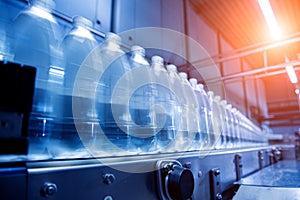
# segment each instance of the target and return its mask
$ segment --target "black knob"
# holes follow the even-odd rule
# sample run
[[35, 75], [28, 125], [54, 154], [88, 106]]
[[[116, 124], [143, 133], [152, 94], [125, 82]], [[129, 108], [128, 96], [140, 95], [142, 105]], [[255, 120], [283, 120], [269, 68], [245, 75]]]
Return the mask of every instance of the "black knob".
[[192, 196], [194, 188], [194, 178], [192, 173], [189, 169], [182, 167], [178, 165], [175, 165], [172, 171], [168, 174], [167, 185], [167, 189], [170, 196], [173, 200], [184, 200], [188, 199]]

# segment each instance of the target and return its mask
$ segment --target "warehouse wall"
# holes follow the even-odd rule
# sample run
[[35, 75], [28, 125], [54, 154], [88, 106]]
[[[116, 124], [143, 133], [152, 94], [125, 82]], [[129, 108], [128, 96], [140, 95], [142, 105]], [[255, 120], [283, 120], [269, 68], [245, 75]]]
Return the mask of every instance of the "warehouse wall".
[[[113, 11], [112, 31], [121, 35], [123, 42], [129, 46], [138, 44], [146, 48], [148, 57], [157, 54], [163, 57], [167, 63], [172, 63], [178, 65], [184, 64], [184, 59], [179, 58], [169, 52], [153, 50], [151, 47], [165, 49], [178, 52], [185, 57], [185, 42], [184, 38], [174, 36], [171, 38], [166, 32], [170, 30], [180, 33], [184, 33], [184, 8], [182, 0], [129, 0], [125, 1], [121, 0], [115, 0], [113, 4]], [[141, 28], [150, 28], [148, 27], [166, 28], [161, 30], [156, 29], [151, 33], [152, 30], [144, 30], [145, 32], [141, 33]]]
[[[259, 115], [267, 116], [267, 109], [265, 95], [265, 90], [264, 83], [260, 80], [249, 79], [245, 79], [241, 77], [233, 80], [228, 80], [224, 81], [224, 85], [225, 91], [220, 90], [215, 92], [228, 100], [232, 104], [240, 110], [250, 118], [255, 118]], [[216, 56], [220, 54], [232, 51], [234, 48], [223, 39], [222, 36], [217, 34], [217, 32], [207, 25], [203, 20], [195, 11], [189, 3], [187, 3], [188, 31], [189, 36], [193, 38], [203, 46], [210, 56]], [[242, 71], [251, 70], [251, 67], [245, 61], [241, 61], [238, 59], [234, 59], [222, 63], [218, 65], [220, 72], [223, 76], [231, 75]], [[218, 74], [215, 73], [215, 76], [208, 74], [211, 78], [217, 78]]]

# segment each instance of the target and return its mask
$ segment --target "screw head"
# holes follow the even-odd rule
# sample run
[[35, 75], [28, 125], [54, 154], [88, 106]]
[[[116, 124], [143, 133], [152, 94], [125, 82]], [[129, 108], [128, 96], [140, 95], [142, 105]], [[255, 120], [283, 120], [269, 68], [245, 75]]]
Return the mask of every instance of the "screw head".
[[112, 184], [115, 180], [115, 176], [112, 174], [105, 174], [103, 177], [103, 179], [104, 183], [110, 185], [108, 184]]
[[188, 163], [183, 164], [183, 167], [190, 169], [191, 169], [191, 162], [186, 162]]
[[222, 196], [219, 192], [217, 195], [216, 193], [216, 199], [218, 200], [222, 200], [223, 197]]
[[41, 189], [41, 192], [43, 196], [52, 196], [57, 192], [57, 188], [56, 184], [47, 182], [45, 183], [44, 184]]
[[218, 169], [217, 168], [214, 172], [215, 177], [216, 176], [220, 175], [221, 171]]
[[201, 177], [203, 175], [202, 171], [198, 171], [198, 177]]
[[108, 195], [109, 196], [105, 196], [103, 200], [113, 200], [113, 197]]

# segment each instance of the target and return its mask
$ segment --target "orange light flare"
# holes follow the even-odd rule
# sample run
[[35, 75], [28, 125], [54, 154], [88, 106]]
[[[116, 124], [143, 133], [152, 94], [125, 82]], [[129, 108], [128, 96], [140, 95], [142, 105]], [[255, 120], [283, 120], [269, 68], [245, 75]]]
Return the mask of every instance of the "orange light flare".
[[279, 27], [269, 0], [258, 0], [259, 5], [262, 12], [264, 16], [266, 22], [269, 28], [271, 34], [274, 39], [279, 39], [282, 37], [282, 33]]

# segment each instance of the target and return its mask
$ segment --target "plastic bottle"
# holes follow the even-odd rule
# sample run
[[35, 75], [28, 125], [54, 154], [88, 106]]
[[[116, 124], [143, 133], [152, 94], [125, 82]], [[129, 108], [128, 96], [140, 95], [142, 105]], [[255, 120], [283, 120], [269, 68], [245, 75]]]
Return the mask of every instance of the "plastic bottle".
[[246, 136], [247, 132], [245, 125], [244, 116], [241, 112], [238, 111], [237, 115], [238, 114], [239, 123], [240, 137], [240, 143], [241, 147], [243, 147], [247, 146]]
[[200, 142], [201, 142], [200, 133], [199, 114], [199, 107], [198, 102], [193, 89], [189, 81], [188, 82], [188, 77], [186, 73], [184, 72], [180, 72], [179, 75], [181, 78], [182, 86], [182, 90], [183, 88], [185, 98], [187, 101], [187, 117], [188, 127], [187, 144], [188, 150], [200, 150], [201, 145]]
[[222, 144], [222, 148], [230, 148], [230, 136], [229, 134], [230, 130], [229, 124], [228, 122], [229, 118], [226, 111], [226, 106], [227, 102], [226, 100], [222, 100], [220, 96], [216, 96], [215, 99], [219, 106], [221, 115], [220, 114], [221, 120], [222, 134], [223, 140]]
[[[154, 104], [154, 98], [152, 88], [154, 87], [149, 83], [151, 83], [152, 75], [151, 76], [150, 66], [149, 62], [145, 58], [145, 49], [139, 46], [131, 46], [131, 51], [130, 64], [134, 74], [138, 75], [143, 77], [135, 77], [134, 81], [138, 88], [131, 88], [135, 90], [130, 100], [130, 111], [131, 117], [135, 124], [140, 127], [144, 126], [148, 126], [153, 122], [150, 115], [150, 106]], [[143, 85], [143, 82], [147, 83], [147, 85]], [[142, 83], [142, 87], [141, 84], [139, 84]]]
[[182, 151], [188, 148], [187, 147], [183, 145], [187, 143], [188, 128], [187, 109], [188, 109], [187, 105], [187, 101], [184, 94], [183, 88], [181, 83], [181, 79], [178, 73], [177, 72], [177, 68], [175, 65], [169, 64], [168, 66], [167, 64], [167, 69], [169, 76], [170, 84], [172, 91], [174, 91], [175, 96], [178, 100], [177, 101], [176, 108], [174, 114], [180, 114], [176, 116], [176, 119], [178, 119], [178, 125], [176, 128], [176, 136], [174, 139], [173, 146], [169, 149], [172, 151]]
[[[72, 98], [82, 102], [81, 105], [86, 106], [79, 109], [87, 112], [82, 112], [81, 117], [81, 123], [89, 124], [92, 120], [89, 115], [89, 111], [92, 109], [93, 101], [91, 98], [86, 98], [75, 96], [73, 96], [73, 92], [75, 80], [77, 76], [78, 71], [82, 63], [97, 45], [97, 42], [92, 33], [87, 29], [92, 27], [92, 22], [84, 17], [79, 16], [75, 16], [73, 19], [73, 27], [70, 31], [64, 38], [61, 45], [62, 49], [63, 49], [65, 62], [66, 63], [64, 81], [64, 92], [60, 96], [63, 105], [62, 109], [64, 110], [63, 115], [61, 121], [61, 125], [64, 133], [62, 137], [64, 142], [74, 149], [78, 150], [78, 148], [82, 146], [75, 127], [74, 122], [72, 110]], [[91, 136], [91, 133], [86, 132], [86, 137]], [[82, 133], [80, 137], [84, 137]]]
[[[194, 138], [190, 135], [189, 134], [190, 129], [189, 118], [190, 120], [189, 111], [189, 104], [186, 93], [192, 91], [192, 89], [189, 83], [186, 78], [187, 78], [187, 74], [183, 73], [181, 75], [177, 73], [177, 66], [171, 64], [166, 66], [169, 73], [169, 77], [171, 85], [171, 87], [175, 94], [177, 99], [178, 104], [176, 106], [176, 110], [175, 114], [180, 114], [175, 117], [179, 120], [179, 125], [176, 130], [176, 135], [173, 147], [174, 151], [183, 151], [192, 150], [190, 149]], [[189, 89], [186, 92], [185, 89]]]
[[62, 53], [59, 48], [60, 32], [58, 24], [54, 17], [50, 14], [55, 5], [52, 0], [33, 0], [29, 6], [19, 13], [12, 23], [10, 46], [14, 62], [33, 66], [37, 68], [33, 105], [28, 127], [29, 135], [31, 136], [33, 144], [36, 144], [42, 148], [36, 148], [36, 153], [44, 154], [44, 152], [48, 152], [47, 146], [48, 142], [48, 136], [59, 135], [61, 130], [57, 129], [54, 121], [61, 115], [60, 105], [57, 104], [57, 92], [61, 91], [64, 72], [64, 68], [61, 57]]
[[139, 46], [132, 46], [131, 51], [130, 64], [132, 68], [132, 72], [134, 76], [132, 88], [133, 92], [131, 95], [129, 106], [131, 118], [134, 124], [131, 130], [131, 135], [133, 136], [131, 140], [138, 153], [148, 153], [151, 151], [157, 151], [159, 147], [157, 143], [156, 133], [157, 129], [155, 119], [155, 113], [151, 110], [155, 104], [155, 100], [157, 96], [157, 89], [153, 83], [154, 78], [153, 73], [148, 62], [145, 57], [145, 49]]
[[194, 125], [196, 130], [193, 146], [193, 150], [201, 150], [205, 148], [203, 147], [206, 147], [208, 143], [208, 119], [208, 115], [204, 102], [204, 98], [200, 89], [197, 85], [197, 79], [193, 78], [192, 77], [189, 81], [194, 91], [195, 96], [197, 100], [198, 106], [199, 107], [195, 108], [197, 112], [196, 113], [195, 120], [196, 120]]
[[234, 146], [238, 148], [241, 147], [241, 142], [240, 129], [239, 125], [240, 123], [238, 115], [238, 111], [237, 109], [233, 107], [231, 110], [233, 116], [234, 122], [235, 135], [234, 144], [235, 144]]
[[54, 51], [59, 47], [60, 32], [58, 24], [55, 18], [51, 14], [52, 9], [55, 7], [55, 3], [51, 0], [33, 0], [29, 6], [24, 10], [20, 12], [13, 22], [12, 27], [12, 37], [11, 45], [12, 51], [14, 55], [14, 60], [23, 64], [31, 65], [37, 67], [37, 75], [36, 88], [47, 88], [49, 66], [52, 64], [52, 60], [55, 55]]
[[[124, 102], [124, 95], [128, 95], [130, 90], [130, 81], [131, 77], [128, 76], [122, 77], [131, 70], [130, 67], [127, 56], [120, 46], [121, 42], [121, 38], [117, 35], [113, 33], [107, 33], [105, 37], [105, 41], [97, 48], [94, 56], [98, 57], [96, 62], [92, 62], [94, 57], [87, 61], [87, 67], [88, 77], [83, 76], [79, 78], [81, 79], [83, 84], [82, 94], [81, 95], [95, 98], [95, 110], [97, 117], [97, 123], [101, 125], [101, 130], [94, 132], [93, 137], [95, 138], [93, 147], [98, 150], [101, 155], [116, 155], [127, 154], [133, 151], [133, 147], [131, 143], [131, 136], [129, 131], [131, 128], [132, 122], [130, 116], [128, 102]], [[91, 81], [98, 81], [92, 85], [97, 87], [91, 89]], [[123, 80], [120, 85], [118, 81], [122, 79]], [[94, 80], [89, 81], [89, 77]], [[93, 118], [93, 113], [90, 117]]]
[[12, 59], [11, 53], [10, 51], [10, 47], [9, 36], [10, 38], [9, 28], [8, 24], [10, 24], [9, 13], [9, 9], [5, 10], [4, 11], [6, 4], [5, 6], [5, 2], [0, 2], [2, 9], [1, 13], [0, 14], [1, 21], [0, 22], [0, 62], [2, 61], [6, 62], [7, 61], [11, 61]]
[[169, 152], [175, 150], [172, 148], [173, 144], [175, 135], [176, 126], [178, 123], [178, 113], [176, 113], [176, 100], [175, 95], [172, 91], [171, 83], [169, 77], [168, 73], [164, 66], [162, 57], [157, 56], [153, 56], [151, 60], [152, 60], [151, 67], [153, 76], [153, 80], [155, 88], [156, 88], [154, 93], [155, 97], [155, 104], [151, 110], [154, 119], [154, 123], [156, 127], [156, 132], [155, 139], [156, 137], [157, 150], [164, 152]]
[[74, 83], [76, 76], [80, 66], [84, 60], [89, 54], [96, 46], [97, 42], [93, 35], [87, 28], [92, 28], [92, 22], [84, 17], [79, 16], [75, 16], [73, 19], [73, 27], [70, 31], [64, 38], [62, 44], [62, 48], [64, 52], [64, 56], [66, 61], [65, 79], [64, 82], [65, 88], [65, 92], [68, 95], [72, 95]]
[[246, 147], [251, 146], [251, 137], [250, 139], [251, 134], [249, 130], [249, 127], [246, 116], [245, 116], [241, 113], [240, 112], [241, 125], [240, 127], [242, 139], [243, 141], [243, 147]]
[[214, 96], [214, 94], [212, 91], [208, 91], [208, 95], [210, 106], [212, 109], [212, 123], [214, 132], [215, 133], [210, 135], [210, 144], [211, 148], [214, 148], [219, 149], [223, 148], [225, 143], [224, 132], [224, 120], [223, 118], [224, 116], [221, 110], [220, 105], [220, 97], [218, 96]]
[[232, 148], [235, 147], [236, 130], [234, 126], [234, 119], [233, 114], [231, 110], [232, 109], [232, 105], [230, 104], [226, 104], [226, 110], [228, 131], [229, 141], [228, 148]]
[[[201, 113], [204, 115], [203, 118], [207, 118], [207, 125], [202, 125], [202, 123], [206, 123], [205, 121], [201, 120], [202, 116], [200, 119], [201, 126], [200, 126], [202, 130], [204, 130], [205, 133], [207, 133], [207, 136], [204, 136], [204, 138], [207, 137], [207, 142], [203, 148], [206, 149], [211, 149], [210, 141], [210, 137], [215, 135], [214, 134], [214, 133], [212, 121], [212, 108], [209, 102], [209, 98], [208, 95], [204, 89], [204, 86], [201, 84], [197, 84], [197, 86], [199, 89], [202, 95], [203, 99], [203, 105]], [[205, 127], [204, 129], [202, 128]]]

